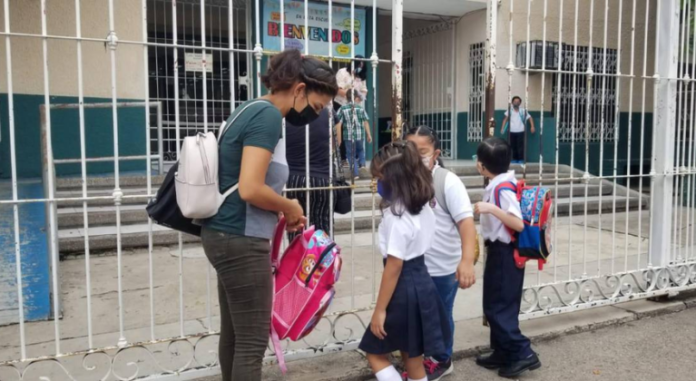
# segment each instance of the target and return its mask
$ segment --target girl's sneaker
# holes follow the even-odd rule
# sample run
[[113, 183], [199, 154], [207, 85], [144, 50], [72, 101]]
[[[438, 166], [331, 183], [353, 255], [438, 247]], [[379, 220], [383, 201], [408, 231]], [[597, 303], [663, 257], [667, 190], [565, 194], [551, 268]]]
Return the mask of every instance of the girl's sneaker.
[[443, 362], [436, 362], [430, 359], [427, 359], [424, 361], [424, 365], [428, 379], [428, 381], [438, 381], [449, 375], [453, 373], [454, 367], [451, 358]]

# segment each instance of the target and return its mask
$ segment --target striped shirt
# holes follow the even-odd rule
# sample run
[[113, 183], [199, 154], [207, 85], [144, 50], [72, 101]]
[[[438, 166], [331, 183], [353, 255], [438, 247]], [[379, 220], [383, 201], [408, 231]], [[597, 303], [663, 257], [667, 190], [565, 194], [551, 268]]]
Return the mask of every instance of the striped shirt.
[[340, 107], [338, 114], [338, 122], [342, 123], [342, 133], [344, 141], [362, 141], [365, 134], [364, 129], [364, 122], [369, 121], [368, 116], [363, 107], [357, 104], [348, 104]]

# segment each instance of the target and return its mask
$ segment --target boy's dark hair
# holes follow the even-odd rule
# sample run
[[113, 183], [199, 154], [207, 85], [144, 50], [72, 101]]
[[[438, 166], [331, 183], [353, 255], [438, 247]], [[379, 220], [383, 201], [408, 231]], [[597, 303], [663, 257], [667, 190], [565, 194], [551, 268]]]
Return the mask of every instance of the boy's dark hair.
[[361, 94], [354, 89], [349, 89], [346, 93], [346, 98], [349, 103], [353, 103], [353, 99], [357, 98], [360, 99], [361, 99]]
[[517, 96], [514, 96], [511, 101], [511, 103], [515, 101], [515, 100], [519, 100], [521, 104], [522, 100], [521, 97]]
[[494, 175], [505, 173], [509, 170], [511, 158], [511, 149], [508, 143], [503, 139], [496, 137], [489, 137], [479, 144], [477, 151], [477, 160], [481, 163], [484, 168]]
[[335, 71], [326, 63], [318, 59], [311, 57], [302, 56], [299, 50], [293, 49], [289, 49], [272, 57], [265, 74], [261, 78], [265, 86], [272, 93], [288, 90], [297, 82], [301, 82], [305, 83], [307, 92], [315, 92], [333, 97], [338, 93], [338, 86], [336, 80]]
[[[422, 125], [408, 129], [405, 137], [414, 136], [427, 137], [433, 146], [436, 151], [441, 149], [440, 141], [436, 133], [429, 126], [425, 125]], [[437, 160], [439, 165], [444, 168], [442, 159], [442, 155], [440, 155]]]
[[379, 178], [385, 188], [390, 194], [390, 200], [383, 199], [380, 206], [382, 210], [390, 208], [394, 215], [401, 216], [404, 210], [413, 215], [419, 214], [425, 205], [433, 199], [434, 194], [432, 174], [422, 163], [420, 155], [414, 143], [407, 141], [400, 141], [387, 144], [378, 151], [371, 163], [371, 172], [373, 176]]

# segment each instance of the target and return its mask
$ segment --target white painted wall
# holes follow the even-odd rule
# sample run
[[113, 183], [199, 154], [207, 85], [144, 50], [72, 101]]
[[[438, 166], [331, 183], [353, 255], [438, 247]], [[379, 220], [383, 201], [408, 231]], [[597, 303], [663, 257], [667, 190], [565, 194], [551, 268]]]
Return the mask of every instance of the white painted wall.
[[[41, 38], [12, 37], [12, 55], [14, 92], [18, 94], [43, 94], [43, 59], [42, 42]], [[51, 39], [48, 43], [49, 75], [50, 94], [57, 96], [77, 96], [77, 51], [75, 42]], [[87, 97], [111, 97], [111, 67], [109, 53], [102, 43], [83, 42], [83, 59], [84, 93]], [[117, 86], [119, 98], [144, 99], [143, 47], [135, 45], [119, 44], [117, 52]], [[115, 22], [115, 29], [119, 40], [142, 41], [142, 9], [140, 0], [119, 0], [114, 2]], [[74, 0], [53, 0], [47, 2], [47, 30], [49, 35], [68, 36], [76, 36]], [[81, 23], [83, 36], [91, 38], [105, 38], [108, 33], [108, 3], [104, 0], [82, 0], [81, 5]], [[41, 34], [41, 24], [40, 1], [22, 0], [10, 2], [10, 13], [11, 31], [19, 33]], [[0, 93], [7, 93], [5, 49], [5, 37], [0, 39]], [[4, 13], [0, 6], [0, 27], [4, 31]]]
[[[620, 49], [621, 74], [635, 74], [632, 111], [639, 113], [643, 94], [642, 90], [643, 56], [647, 48], [647, 74], [650, 78], [654, 74], [655, 8], [656, 0], [636, 0], [635, 43], [633, 50], [631, 40], [633, 1], [625, 0], [579, 0], [577, 18], [577, 46], [587, 46], [604, 47], [605, 24], [607, 32], [607, 48]], [[518, 43], [527, 41], [527, 19], [529, 18], [529, 40], [542, 40], [544, 28], [543, 12], [545, 0], [531, 0], [531, 11], [528, 13], [528, 0], [508, 0], [500, 2], [499, 13], [497, 63], [498, 67], [496, 87], [496, 109], [503, 109], [507, 108], [509, 97], [508, 86], [510, 82], [506, 68], [510, 62], [515, 62], [516, 47]], [[575, 44], [576, 13], [574, 0], [548, 0], [547, 19], [546, 23], [547, 41], [551, 41]], [[527, 102], [530, 110], [541, 110], [541, 90], [542, 74], [531, 74], [529, 80]], [[525, 96], [526, 74], [520, 70], [512, 74], [512, 95]], [[631, 109], [629, 104], [630, 84], [629, 79], [622, 79], [620, 88], [621, 112], [627, 112]], [[552, 74], [546, 76], [544, 111], [551, 111]], [[646, 111], [651, 110], [653, 96], [652, 81], [648, 80], [645, 95]], [[646, 26], [645, 19], [646, 4], [650, 5], [647, 47], [644, 42]], [[559, 38], [559, 26], [562, 19], [563, 24], [561, 41]], [[605, 4], [609, 5], [608, 17], [605, 22]], [[510, 22], [511, 18], [513, 34], [510, 41]], [[594, 13], [591, 18], [591, 6], [594, 2]], [[620, 15], [619, 4], [623, 4], [623, 9]], [[561, 1], [564, 7], [561, 15], [560, 11]], [[591, 31], [593, 35], [591, 44], [590, 39]]]

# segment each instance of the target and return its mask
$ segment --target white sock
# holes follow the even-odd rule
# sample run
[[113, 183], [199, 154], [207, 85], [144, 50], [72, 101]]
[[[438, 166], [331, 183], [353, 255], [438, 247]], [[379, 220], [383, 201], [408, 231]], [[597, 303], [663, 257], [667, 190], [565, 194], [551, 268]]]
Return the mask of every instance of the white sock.
[[421, 379], [417, 379], [419, 380], [408, 378], [408, 381], [425, 381], [429, 380], [427, 378], [427, 376]]
[[375, 374], [376, 377], [378, 381], [401, 381], [402, 379], [400, 375], [393, 365], [383, 369]]

